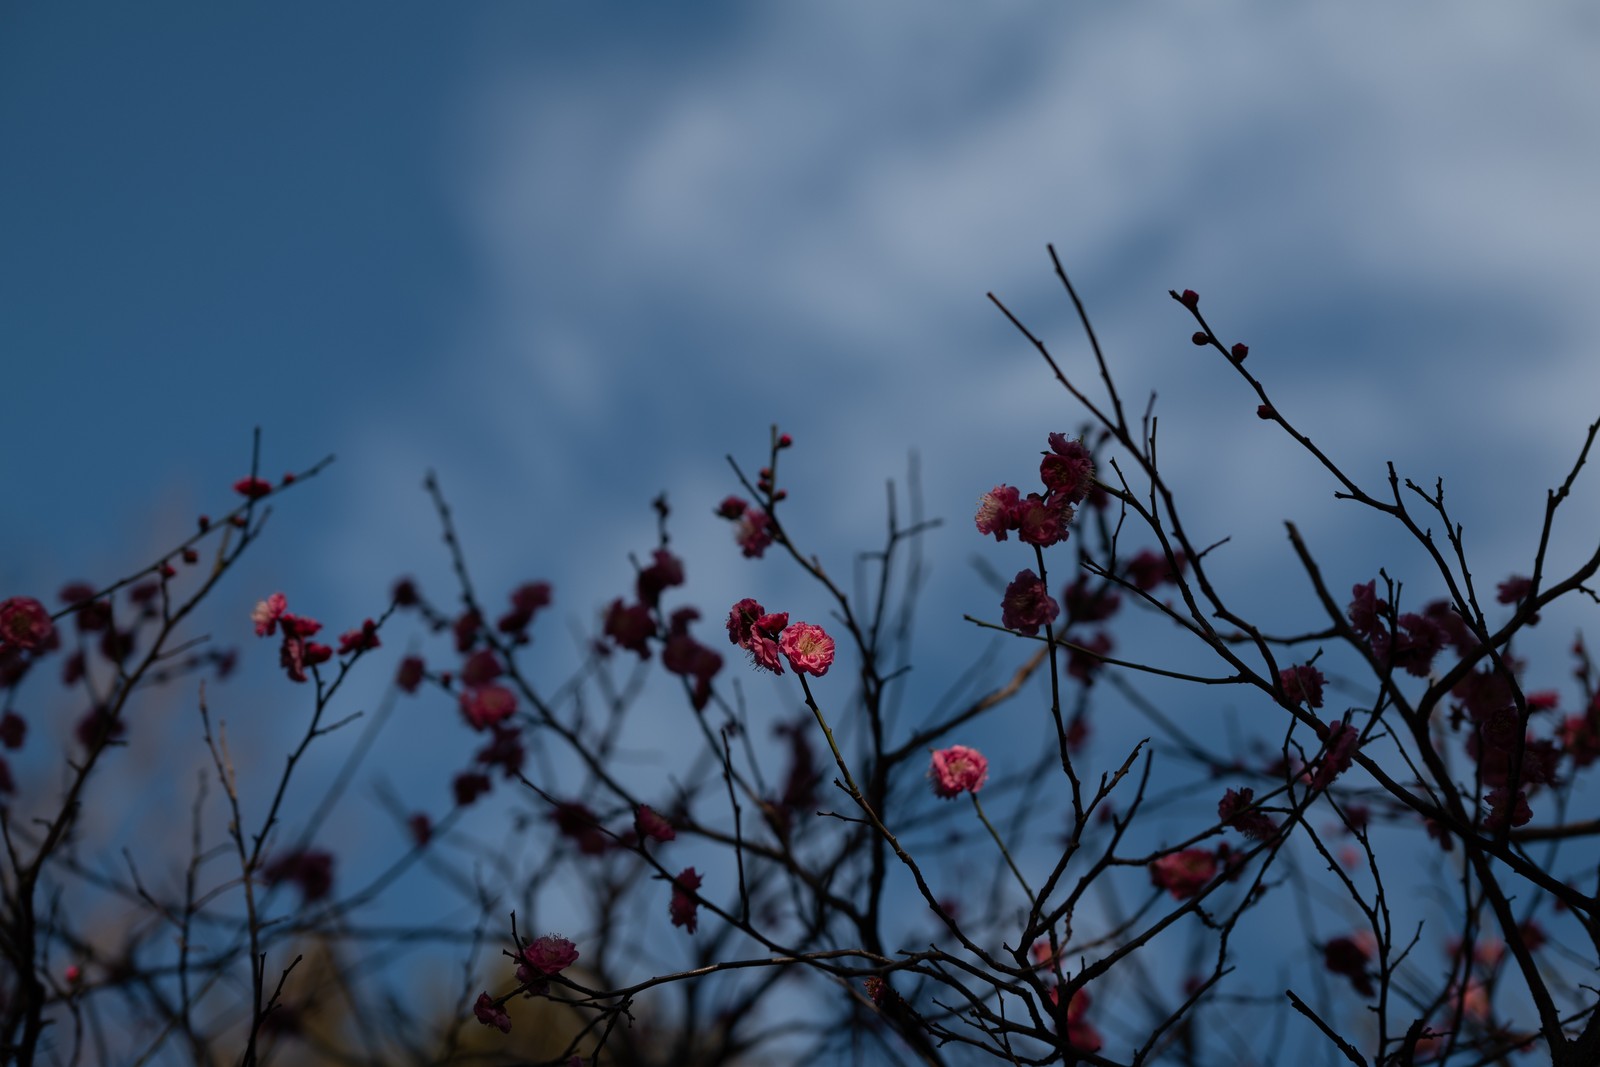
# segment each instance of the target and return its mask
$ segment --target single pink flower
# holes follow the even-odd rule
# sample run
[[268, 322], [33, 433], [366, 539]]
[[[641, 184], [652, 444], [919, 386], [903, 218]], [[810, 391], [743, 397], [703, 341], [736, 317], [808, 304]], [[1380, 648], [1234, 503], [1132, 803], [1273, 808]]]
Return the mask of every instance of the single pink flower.
[[478, 797], [492, 790], [492, 781], [487, 775], [476, 772], [463, 772], [455, 777], [452, 783], [453, 792], [457, 804], [464, 807], [473, 803]]
[[1040, 467], [1041, 479], [1054, 496], [1060, 496], [1069, 504], [1081, 504], [1094, 486], [1094, 463], [1088, 448], [1080, 440], [1070, 439], [1059, 433], [1051, 433], [1048, 438], [1052, 452], [1045, 454]]
[[509, 1033], [512, 1025], [508, 1015], [501, 1006], [497, 1005], [486, 991], [481, 993], [474, 1007], [474, 1012], [478, 1021], [484, 1025], [498, 1028], [504, 1033]]
[[975, 519], [978, 532], [983, 535], [993, 534], [997, 541], [1007, 540], [1007, 531], [1017, 528], [1014, 513], [1020, 498], [1019, 489], [1006, 485], [999, 485], [980, 497]]
[[1218, 805], [1218, 815], [1223, 824], [1237, 830], [1246, 836], [1258, 840], [1268, 840], [1277, 832], [1277, 825], [1271, 818], [1259, 811], [1251, 810], [1254, 797], [1253, 789], [1245, 788], [1237, 791], [1231, 789], [1227, 790]]
[[1371, 958], [1371, 953], [1367, 944], [1371, 937], [1336, 937], [1324, 945], [1324, 965], [1328, 971], [1348, 978], [1356, 992], [1363, 997], [1371, 997], [1375, 992], [1368, 969]]
[[341, 634], [338, 652], [341, 655], [378, 648], [381, 644], [377, 631], [377, 624], [368, 617], [360, 627]]
[[307, 849], [294, 851], [277, 858], [263, 870], [262, 877], [267, 884], [274, 885], [284, 882], [293, 882], [298, 886], [304, 902], [312, 902], [325, 898], [332, 889], [334, 857], [330, 852]]
[[254, 500], [270, 494], [273, 490], [271, 483], [258, 477], [248, 476], [235, 482], [233, 486], [234, 490], [249, 499]]
[[517, 976], [520, 982], [530, 982], [541, 976], [546, 977], [558, 974], [578, 958], [579, 953], [572, 941], [554, 934], [547, 934], [527, 945], [522, 952], [523, 963], [518, 966]]
[[697, 931], [697, 901], [694, 894], [700, 887], [703, 879], [692, 866], [681, 871], [674, 879], [669, 910], [673, 926], [684, 926], [691, 935]]
[[648, 607], [654, 608], [658, 605], [661, 593], [667, 588], [683, 585], [685, 578], [682, 562], [665, 549], [656, 549], [653, 554], [653, 563], [639, 572], [636, 585], [640, 601]]
[[770, 527], [770, 518], [767, 513], [755, 507], [750, 507], [745, 510], [736, 527], [735, 536], [745, 558], [761, 558], [774, 539]]
[[625, 605], [621, 599], [616, 599], [609, 607], [604, 623], [604, 634], [618, 647], [634, 651], [643, 659], [648, 659], [650, 654], [648, 640], [655, 635], [655, 624], [648, 608], [642, 604]]
[[402, 659], [396, 674], [396, 683], [401, 690], [409, 694], [416, 692], [425, 676], [425, 664], [422, 658], [418, 656], [412, 655]]
[[1151, 549], [1143, 549], [1126, 563], [1126, 576], [1128, 581], [1140, 590], [1148, 592], [1165, 582], [1175, 582], [1177, 575], [1182, 573], [1186, 563], [1186, 557], [1179, 551], [1174, 554], [1176, 573], [1164, 554]]
[[482, 649], [470, 655], [459, 671], [459, 677], [463, 685], [470, 687], [487, 685], [502, 675], [504, 671], [495, 652], [490, 649]]
[[1350, 767], [1359, 741], [1359, 732], [1354, 726], [1341, 722], [1336, 722], [1326, 729], [1325, 748], [1320, 762], [1308, 781], [1313, 789], [1324, 789], [1340, 774]]
[[1167, 890], [1176, 899], [1183, 899], [1194, 896], [1217, 874], [1216, 856], [1206, 849], [1191, 848], [1161, 856], [1151, 862], [1149, 866], [1152, 883], [1159, 888]]
[[459, 697], [461, 710], [469, 725], [475, 730], [483, 730], [510, 717], [515, 712], [516, 704], [515, 694], [510, 690], [497, 684], [490, 684], [464, 690]]
[[0, 644], [10, 644], [20, 649], [34, 650], [46, 645], [54, 635], [54, 627], [48, 612], [37, 599], [17, 595], [0, 602]]
[[647, 837], [662, 842], [673, 841], [676, 836], [675, 830], [669, 821], [648, 806], [642, 803], [636, 808], [635, 819], [636, 828], [642, 838]]
[[259, 602], [251, 614], [255, 628], [255, 632], [258, 637], [270, 636], [275, 633], [278, 619], [286, 612], [286, 597], [282, 592], [278, 592]]
[[1308, 665], [1297, 665], [1280, 671], [1279, 680], [1289, 700], [1298, 703], [1304, 703], [1313, 708], [1321, 708], [1323, 701], [1323, 687], [1326, 679], [1315, 667]]
[[779, 647], [797, 674], [804, 672], [820, 678], [825, 674], [833, 662], [835, 651], [835, 641], [819, 626], [798, 621], [783, 631]]
[[1048, 593], [1043, 581], [1030, 569], [1025, 569], [1007, 586], [1002, 602], [1002, 622], [1005, 627], [1027, 635], [1036, 635], [1040, 627], [1054, 621], [1059, 613], [1059, 605]]
[[1014, 508], [1015, 525], [1020, 540], [1028, 544], [1045, 547], [1067, 540], [1074, 510], [1064, 497], [1053, 497], [1047, 501], [1038, 494], [1031, 493]]
[[986, 782], [988, 774], [988, 761], [979, 751], [965, 746], [957, 745], [932, 752], [928, 775], [932, 781], [935, 793], [942, 798], [952, 798], [965, 791], [976, 794]]

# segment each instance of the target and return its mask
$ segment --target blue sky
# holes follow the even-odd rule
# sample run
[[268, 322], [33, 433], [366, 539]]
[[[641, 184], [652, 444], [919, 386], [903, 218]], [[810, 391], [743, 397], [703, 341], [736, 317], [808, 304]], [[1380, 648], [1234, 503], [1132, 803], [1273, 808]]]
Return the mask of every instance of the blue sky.
[[[1246, 610], [1287, 628], [1308, 601], [1285, 597], [1283, 518], [1299, 521], [1340, 586], [1416, 562], [1254, 414], [1255, 397], [1187, 338], [1191, 326], [1165, 290], [1193, 287], [1218, 333], [1250, 343], [1252, 365], [1282, 409], [1369, 487], [1390, 459], [1423, 484], [1441, 474], [1485, 579], [1527, 569], [1544, 488], [1562, 478], [1595, 411], [1600, 153], [1600, 15], [1576, 1], [1525, 8], [1436, 0], [1412, 4], [912, 5], [291, 5], [242, 11], [189, 5], [9, 5], [0, 15], [0, 412], [9, 445], [0, 453], [0, 591], [52, 591], [68, 578], [119, 576], [186, 532], [195, 512], [220, 510], [261, 426], [269, 475], [338, 453], [330, 471], [280, 506], [267, 540], [219, 600], [218, 631], [272, 588], [338, 627], [375, 611], [401, 572], [443, 595], [450, 578], [420, 478], [439, 472], [484, 587], [541, 576], [557, 585], [548, 654], [629, 584], [628, 556], [653, 544], [652, 496], [667, 489], [693, 597], [709, 614], [747, 594], [819, 615], [823, 601], [781, 567], [740, 560], [710, 509], [733, 487], [724, 453], [754, 464], [774, 421], [797, 438], [785, 475], [800, 535], [838, 571], [882, 532], [883, 483], [919, 452], [929, 511], [948, 520], [927, 546], [935, 567], [924, 612], [925, 695], [944, 690], [938, 664], [973, 648], [960, 613], [999, 614], [968, 556], [1010, 573], [1026, 562], [976, 538], [967, 524], [980, 491], [1027, 478], [1046, 434], [1081, 421], [1037, 358], [983, 298], [993, 289], [1087, 378], [1087, 359], [1044, 252], [1054, 242], [1085, 298], [1132, 407], [1157, 389], [1165, 453], [1192, 527], [1235, 540], [1215, 564]], [[1554, 543], [1558, 562], [1590, 552], [1600, 512], [1592, 491], [1575, 499]], [[250, 690], [232, 696], [238, 718], [273, 701]], [[1574, 623], [1556, 617], [1548, 630], [1558, 650]]]

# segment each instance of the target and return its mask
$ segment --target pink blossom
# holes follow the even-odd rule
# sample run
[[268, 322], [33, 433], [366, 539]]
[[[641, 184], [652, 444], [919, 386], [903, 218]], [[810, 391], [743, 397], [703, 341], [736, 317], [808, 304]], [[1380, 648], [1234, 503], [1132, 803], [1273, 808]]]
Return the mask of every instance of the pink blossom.
[[425, 664], [421, 656], [411, 655], [402, 659], [396, 674], [396, 684], [403, 691], [409, 694], [416, 692], [425, 676]]
[[273, 488], [270, 482], [255, 476], [248, 476], [235, 482], [233, 486], [234, 490], [249, 499], [254, 500], [270, 494]]
[[381, 644], [377, 631], [377, 624], [368, 617], [359, 628], [341, 634], [338, 652], [341, 655], [378, 648]]
[[529, 982], [535, 980], [536, 976], [546, 977], [558, 974], [578, 958], [579, 953], [572, 941], [554, 934], [547, 934], [527, 945], [522, 952], [523, 963], [518, 966], [517, 976], [520, 982]]
[[490, 684], [462, 691], [459, 702], [464, 717], [472, 728], [480, 731], [505, 720], [515, 712], [516, 702], [515, 694], [510, 690], [497, 684]]
[[1030, 569], [1024, 569], [1008, 586], [1002, 601], [1002, 624], [1008, 628], [1026, 635], [1036, 635], [1040, 627], [1054, 621], [1059, 613], [1059, 605], [1047, 592], [1044, 582]]
[[601, 855], [610, 848], [612, 840], [601, 827], [598, 818], [590, 808], [580, 802], [566, 802], [557, 805], [550, 817], [560, 833], [576, 842], [580, 853], [587, 855]]
[[1218, 818], [1226, 825], [1253, 839], [1266, 841], [1277, 832], [1277, 825], [1271, 818], [1259, 811], [1251, 810], [1254, 797], [1253, 789], [1245, 788], [1238, 791], [1231, 789], [1227, 790], [1218, 805]]
[[932, 751], [928, 775], [932, 781], [936, 795], [942, 798], [952, 798], [963, 792], [977, 793], [986, 782], [988, 773], [988, 760], [978, 751], [967, 746], [956, 745], [945, 749]]
[[1167, 890], [1175, 899], [1183, 899], [1194, 896], [1217, 874], [1216, 856], [1206, 849], [1191, 848], [1161, 856], [1151, 862], [1149, 866], [1152, 883], [1159, 888]]
[[754, 507], [749, 507], [744, 512], [735, 530], [735, 538], [741, 549], [743, 556], [747, 558], [761, 558], [767, 548], [771, 545], [773, 538], [770, 528], [770, 518], [766, 512]]
[[1094, 463], [1088, 448], [1080, 440], [1070, 439], [1059, 433], [1050, 433], [1048, 440], [1052, 451], [1045, 454], [1040, 467], [1041, 479], [1052, 494], [1060, 496], [1069, 504], [1082, 503], [1093, 486]]
[[655, 635], [655, 624], [647, 607], [642, 604], [625, 605], [621, 599], [616, 599], [609, 607], [604, 624], [604, 634], [618, 647], [634, 651], [643, 659], [649, 658], [648, 639]]
[[287, 881], [295, 883], [300, 889], [303, 901], [311, 903], [327, 896], [332, 887], [334, 856], [326, 851], [305, 849], [288, 853], [275, 860], [263, 870], [262, 877], [267, 884], [274, 885]]
[[484, 1025], [498, 1028], [504, 1033], [509, 1033], [511, 1026], [509, 1016], [502, 1007], [496, 1004], [486, 991], [481, 993], [474, 1007], [474, 1012], [478, 1021]]
[[1072, 506], [1063, 498], [1046, 500], [1038, 494], [1031, 493], [1014, 508], [1015, 527], [1018, 531], [1019, 539], [1027, 544], [1045, 547], [1067, 540], [1074, 513]]
[[459, 675], [462, 684], [469, 687], [482, 686], [492, 682], [503, 674], [503, 669], [495, 653], [489, 649], [483, 649], [471, 655], [461, 667]]
[[665, 549], [656, 549], [653, 554], [653, 563], [639, 572], [636, 584], [640, 602], [653, 609], [658, 605], [661, 592], [666, 588], [682, 585], [684, 581], [684, 572], [682, 562]]
[[27, 723], [22, 717], [14, 712], [7, 711], [0, 719], [0, 742], [5, 748], [14, 750], [23, 747], [27, 730]]
[[1174, 582], [1184, 569], [1187, 558], [1180, 552], [1174, 553], [1173, 564], [1169, 562], [1164, 554], [1150, 549], [1143, 549], [1125, 564], [1127, 580], [1140, 590], [1148, 592], [1165, 582]]
[[694, 934], [697, 929], [697, 910], [698, 902], [694, 894], [702, 884], [702, 876], [697, 873], [692, 866], [681, 871], [673, 880], [673, 887], [669, 910], [673, 926], [685, 926], [689, 934]]
[[8, 643], [18, 648], [30, 650], [38, 649], [46, 645], [54, 635], [54, 627], [48, 612], [37, 599], [17, 595], [0, 602], [0, 644]]
[[1007, 540], [1007, 531], [1016, 529], [1015, 513], [1020, 497], [1019, 489], [1006, 485], [999, 485], [980, 497], [975, 518], [977, 530], [982, 535], [993, 534], [997, 541]]
[[669, 821], [648, 806], [642, 803], [636, 808], [635, 823], [641, 838], [647, 837], [662, 842], [673, 841], [676, 836], [675, 830]]
[[754, 623], [766, 613], [760, 603], [750, 598], [745, 598], [736, 603], [731, 610], [727, 622], [727, 629], [730, 642], [742, 648], [748, 648], [752, 630]]
[[278, 619], [286, 612], [286, 596], [280, 591], [257, 603], [252, 615], [255, 628], [255, 632], [258, 637], [270, 636], [275, 633]]
[[474, 803], [477, 798], [492, 789], [492, 782], [487, 775], [477, 772], [463, 772], [455, 777], [452, 783], [452, 788], [457, 805], [464, 806]]
[[817, 677], [824, 676], [834, 660], [835, 646], [834, 640], [819, 626], [798, 621], [783, 631], [779, 647], [797, 674], [804, 672]]
[[1375, 994], [1368, 968], [1371, 958], [1370, 937], [1358, 937], [1337, 937], [1324, 945], [1324, 965], [1329, 972], [1347, 977], [1358, 994], [1368, 998]]
[[1341, 722], [1337, 722], [1326, 728], [1325, 749], [1321, 762], [1310, 777], [1309, 784], [1314, 789], [1325, 789], [1337, 776], [1350, 767], [1359, 741], [1359, 731], [1351, 725]]
[[1320, 671], [1309, 665], [1299, 665], [1283, 669], [1279, 674], [1279, 681], [1289, 700], [1296, 703], [1304, 703], [1313, 708], [1321, 708], [1323, 701], [1323, 687], [1326, 681]]

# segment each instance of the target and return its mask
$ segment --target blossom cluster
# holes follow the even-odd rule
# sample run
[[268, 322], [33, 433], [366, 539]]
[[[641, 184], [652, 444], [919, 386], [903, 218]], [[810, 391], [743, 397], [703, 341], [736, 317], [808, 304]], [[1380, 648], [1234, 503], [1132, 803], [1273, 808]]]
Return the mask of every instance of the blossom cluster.
[[1040, 465], [1040, 476], [1045, 488], [1045, 494], [1030, 492], [1024, 497], [1019, 489], [1006, 484], [998, 485], [980, 497], [975, 520], [979, 534], [994, 536], [997, 541], [1007, 540], [1009, 532], [1016, 532], [1023, 543], [1046, 547], [1066, 540], [1075, 514], [1075, 506], [1083, 502], [1094, 488], [1094, 464], [1090, 451], [1082, 442], [1059, 433], [1050, 433], [1048, 439], [1051, 451], [1045, 453]]
[[819, 626], [805, 622], [789, 623], [788, 612], [769, 613], [754, 599], [746, 598], [733, 605], [727, 620], [727, 630], [730, 642], [749, 652], [753, 665], [780, 674], [783, 669], [779, 654], [785, 657], [796, 674], [825, 675], [835, 657], [835, 641]]

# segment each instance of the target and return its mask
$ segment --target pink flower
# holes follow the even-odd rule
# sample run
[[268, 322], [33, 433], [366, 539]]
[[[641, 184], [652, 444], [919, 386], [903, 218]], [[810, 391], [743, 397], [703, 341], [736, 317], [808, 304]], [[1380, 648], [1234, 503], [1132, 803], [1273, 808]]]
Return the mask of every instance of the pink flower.
[[660, 842], [667, 842], [675, 839], [676, 833], [670, 822], [646, 805], [641, 803], [636, 810], [635, 823], [641, 838], [652, 838]]
[[[1078, 989], [1067, 1001], [1065, 1012], [1067, 1042], [1080, 1052], [1097, 1053], [1103, 1046], [1103, 1038], [1094, 1026], [1083, 1019], [1092, 999], [1085, 989]], [[1050, 1000], [1059, 1007], [1059, 987], [1052, 987], [1049, 991]]]
[[1018, 531], [1019, 539], [1028, 544], [1045, 547], [1067, 540], [1074, 513], [1072, 506], [1063, 497], [1046, 500], [1038, 494], [1031, 493], [1014, 509], [1015, 527]]
[[474, 1013], [479, 1022], [487, 1026], [495, 1027], [508, 1034], [512, 1026], [508, 1015], [501, 1006], [497, 1005], [486, 991], [481, 993], [474, 1007]]
[[558, 974], [578, 958], [579, 953], [572, 941], [554, 934], [547, 934], [526, 946], [522, 952], [523, 963], [518, 967], [517, 976], [520, 982], [534, 981], [536, 976], [546, 977]]
[[804, 672], [820, 678], [826, 673], [834, 659], [835, 645], [833, 640], [820, 626], [802, 622], [797, 622], [783, 631], [779, 647], [797, 674]]
[[696, 933], [697, 927], [697, 901], [694, 894], [702, 885], [702, 876], [697, 873], [693, 867], [685, 869], [674, 878], [672, 896], [669, 907], [672, 924], [676, 926], [684, 926], [690, 934]]
[[1315, 667], [1308, 665], [1297, 665], [1280, 671], [1279, 680], [1289, 700], [1298, 703], [1304, 703], [1313, 708], [1321, 708], [1323, 701], [1323, 687], [1326, 679]]
[[1186, 561], [1182, 553], [1174, 553], [1176, 573], [1164, 554], [1145, 548], [1135, 555], [1126, 565], [1127, 580], [1137, 588], [1147, 592], [1166, 582], [1175, 582], [1177, 574], [1182, 574]]
[[303, 901], [312, 902], [325, 898], [332, 888], [334, 857], [330, 853], [320, 850], [296, 850], [277, 859], [263, 870], [262, 877], [271, 886], [285, 881], [294, 882], [301, 891]]
[[1365, 943], [1366, 938], [1339, 937], [1331, 940], [1324, 946], [1325, 966], [1329, 972], [1347, 977], [1358, 994], [1364, 997], [1374, 996], [1374, 990], [1368, 970], [1371, 954]]
[[380, 647], [381, 643], [378, 636], [376, 623], [369, 618], [364, 620], [362, 627], [345, 632], [340, 638], [339, 654], [344, 655], [354, 652], [364, 651]]
[[736, 528], [735, 537], [745, 558], [761, 558], [774, 539], [770, 529], [770, 517], [763, 511], [753, 506], [745, 510]]
[[455, 777], [452, 784], [453, 793], [457, 804], [464, 807], [473, 803], [479, 796], [492, 790], [492, 783], [487, 775], [476, 772], [463, 772]]
[[418, 656], [412, 655], [403, 658], [396, 673], [396, 683], [401, 690], [409, 694], [416, 692], [424, 678], [425, 672], [425, 664], [422, 658]]
[[636, 584], [640, 602], [652, 608], [658, 605], [661, 592], [666, 588], [682, 585], [684, 581], [684, 570], [681, 562], [665, 549], [654, 550], [652, 565], [640, 571]]
[[609, 608], [604, 623], [604, 634], [618, 647], [634, 651], [643, 659], [649, 658], [648, 639], [655, 635], [655, 624], [647, 607], [643, 604], [625, 605], [621, 599], [616, 599]]
[[607, 851], [611, 844], [611, 839], [601, 827], [597, 816], [585, 805], [579, 802], [565, 802], [557, 805], [550, 817], [560, 833], [576, 842], [580, 853], [587, 855], [600, 855]]
[[0, 603], [0, 644], [10, 644], [20, 649], [34, 650], [46, 645], [54, 634], [54, 628], [48, 612], [38, 600], [28, 597], [19, 596], [9, 598]]
[[1168, 891], [1176, 899], [1183, 899], [1194, 896], [1217, 874], [1216, 856], [1206, 849], [1191, 848], [1161, 856], [1151, 862], [1149, 866], [1152, 882], [1157, 887]]
[[278, 592], [259, 602], [251, 614], [255, 627], [255, 632], [258, 637], [270, 636], [275, 633], [278, 619], [286, 610], [286, 596], [282, 592]]
[[1041, 461], [1040, 472], [1042, 481], [1052, 494], [1060, 496], [1069, 504], [1081, 503], [1093, 487], [1094, 463], [1088, 448], [1079, 440], [1070, 439], [1059, 433], [1051, 433], [1048, 438], [1051, 450]]
[[1007, 540], [1007, 531], [1017, 529], [1014, 514], [1020, 499], [1019, 489], [1006, 485], [999, 485], [980, 497], [975, 520], [978, 532], [983, 535], [993, 534], [997, 541]]
[[1277, 827], [1271, 818], [1260, 812], [1251, 810], [1253, 799], [1253, 789], [1247, 788], [1237, 791], [1231, 789], [1227, 790], [1218, 805], [1218, 816], [1223, 823], [1248, 837], [1258, 840], [1268, 840], [1276, 833]]
[[778, 639], [788, 625], [788, 613], [754, 614], [762, 611], [761, 605], [748, 598], [734, 605], [728, 621], [728, 632], [732, 640], [749, 651], [756, 666], [781, 674], [782, 668]]
[[1059, 605], [1047, 592], [1044, 582], [1030, 569], [1025, 569], [1007, 586], [1002, 602], [1002, 623], [1009, 629], [1028, 635], [1036, 635], [1040, 627], [1054, 621], [1059, 613]]
[[273, 488], [270, 482], [257, 477], [248, 476], [235, 482], [233, 486], [234, 490], [249, 499], [254, 500], [270, 494]]
[[503, 669], [495, 653], [489, 649], [483, 649], [471, 655], [461, 667], [459, 677], [463, 685], [470, 687], [482, 686], [492, 682], [504, 673]]
[[942, 798], [952, 798], [965, 791], [976, 794], [987, 781], [988, 761], [979, 751], [968, 747], [957, 745], [945, 749], [932, 751], [928, 775], [932, 781], [935, 793]]
[[0, 742], [5, 748], [14, 750], [23, 747], [27, 730], [27, 723], [20, 715], [8, 711], [0, 719]]
[[475, 730], [481, 731], [508, 718], [515, 712], [516, 698], [512, 691], [497, 684], [490, 684], [463, 691], [459, 698], [461, 710], [469, 725]]
[[1350, 767], [1359, 742], [1359, 731], [1352, 726], [1339, 721], [1326, 728], [1325, 749], [1320, 763], [1308, 780], [1313, 789], [1325, 789], [1337, 776]]

